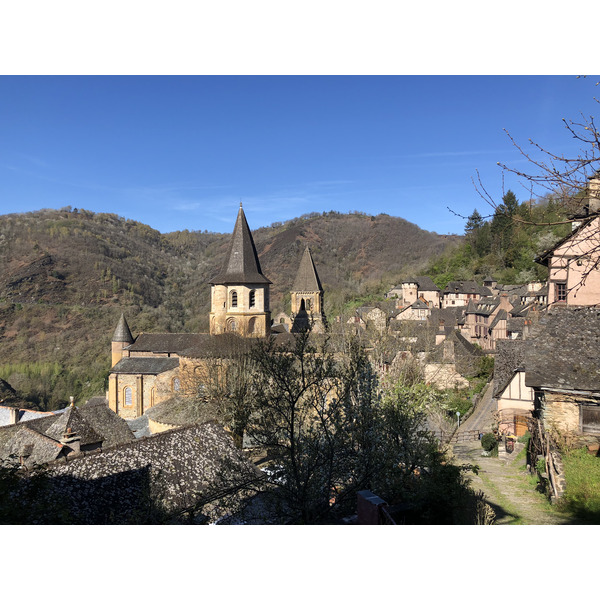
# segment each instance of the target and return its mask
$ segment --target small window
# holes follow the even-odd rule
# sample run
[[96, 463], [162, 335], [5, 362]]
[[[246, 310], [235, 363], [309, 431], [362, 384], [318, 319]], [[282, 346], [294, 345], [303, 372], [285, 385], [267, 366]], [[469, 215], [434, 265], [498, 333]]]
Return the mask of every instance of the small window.
[[566, 283], [555, 283], [555, 289], [556, 301], [559, 302], [566, 302], [567, 298], [567, 288]]
[[306, 310], [309, 311], [312, 309], [311, 299], [307, 299], [306, 302]]
[[581, 432], [600, 433], [600, 406], [581, 406], [580, 411]]
[[232, 291], [230, 296], [231, 300], [231, 307], [237, 307], [238, 303], [237, 293], [236, 291]]
[[172, 379], [172, 390], [175, 391], [179, 391], [180, 389], [180, 379], [176, 377]]
[[255, 307], [255, 290], [251, 290], [249, 296], [249, 307]]
[[124, 405], [127, 406], [132, 406], [132, 390], [129, 386], [124, 389]]

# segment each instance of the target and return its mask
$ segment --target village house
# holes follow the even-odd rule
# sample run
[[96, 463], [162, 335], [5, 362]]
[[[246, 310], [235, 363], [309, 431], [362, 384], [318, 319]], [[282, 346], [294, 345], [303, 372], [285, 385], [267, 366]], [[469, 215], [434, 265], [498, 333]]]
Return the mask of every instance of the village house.
[[441, 304], [441, 291], [428, 276], [420, 276], [405, 280], [385, 294], [385, 299], [396, 299], [396, 309], [403, 309], [413, 304], [419, 299], [426, 303], [431, 308], [439, 308]]
[[501, 433], [523, 435], [528, 429], [528, 424], [533, 415], [534, 405], [534, 391], [532, 387], [525, 385], [525, 354], [526, 340], [518, 339], [516, 340], [501, 340], [497, 342], [494, 369], [493, 397], [497, 403], [497, 409], [499, 416], [499, 429]]
[[574, 218], [572, 232], [538, 257], [535, 260], [548, 268], [548, 279], [547, 300], [548, 306], [597, 306], [600, 302], [600, 213], [600, 171], [589, 178], [584, 206]]
[[478, 301], [483, 297], [491, 297], [492, 293], [488, 288], [480, 285], [473, 281], [450, 281], [442, 293], [442, 308], [446, 308], [454, 306], [466, 306], [470, 300]]
[[125, 421], [108, 408], [105, 398], [91, 398], [83, 407], [70, 406], [59, 413], [22, 422], [0, 428], [0, 462], [11, 463], [26, 467], [43, 464], [59, 458], [107, 448], [117, 444], [132, 441], [135, 437]]
[[535, 411], [544, 424], [546, 431], [565, 436], [581, 444], [600, 441], [600, 355], [598, 351], [600, 344], [600, 310], [588, 307], [553, 311], [543, 316], [528, 341], [525, 350], [525, 385], [534, 390]]
[[509, 318], [508, 314], [513, 307], [505, 293], [497, 296], [491, 297], [487, 296], [482, 298], [478, 301], [470, 300], [466, 308], [465, 313], [466, 336], [472, 343], [476, 343], [483, 349], [487, 351], [494, 351], [498, 339], [507, 339], [507, 322]]

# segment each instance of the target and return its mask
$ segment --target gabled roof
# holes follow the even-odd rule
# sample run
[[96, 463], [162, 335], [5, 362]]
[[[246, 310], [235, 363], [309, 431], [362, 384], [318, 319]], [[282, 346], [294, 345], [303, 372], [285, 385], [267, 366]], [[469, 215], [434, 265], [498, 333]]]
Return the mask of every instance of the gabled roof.
[[498, 323], [499, 321], [508, 319], [508, 315], [506, 310], [504, 309], [500, 309], [493, 321], [490, 325], [489, 328], [490, 330], [494, 328]]
[[62, 437], [69, 429], [75, 434], [81, 436], [81, 446], [102, 442], [104, 438], [99, 434], [95, 430], [75, 406], [68, 408], [46, 431], [46, 435], [60, 442]]
[[430, 308], [428, 304], [422, 299], [418, 298], [409, 308], [416, 310], [419, 309], [428, 309]]
[[472, 294], [478, 294], [482, 296], [493, 296], [492, 292], [486, 287], [480, 285], [473, 281], [450, 281], [444, 290], [444, 294], [449, 293]]
[[597, 350], [600, 346], [600, 310], [592, 308], [563, 308], [543, 315], [538, 326], [532, 329], [526, 352], [526, 385], [533, 387], [540, 387], [566, 390], [600, 392], [600, 354]]
[[151, 357], [123, 357], [110, 371], [111, 373], [128, 374], [154, 374], [154, 375], [175, 369], [179, 366], [179, 358]]
[[534, 258], [534, 261], [540, 264], [544, 265], [549, 258], [558, 248], [578, 234], [581, 231], [595, 220], [600, 218], [596, 213], [593, 217], [587, 218], [577, 227], [570, 232], [570, 233], [559, 240], [552, 246], [538, 256]]
[[37, 464], [43, 464], [56, 459], [63, 452], [64, 445], [52, 438], [29, 427], [29, 425], [24, 425], [14, 431], [14, 434], [9, 441], [0, 454], [1, 459], [18, 462], [19, 458], [23, 456], [25, 465], [30, 466]]
[[[66, 410], [59, 415], [55, 414], [18, 424], [0, 428], [0, 460], [7, 460], [10, 454], [14, 454], [15, 449], [21, 449], [26, 445], [33, 444], [32, 453], [26, 464], [42, 463], [55, 459], [63, 449], [63, 445], [49, 434], [56, 430], [56, 435], [61, 436], [64, 429], [55, 423], [67, 412]], [[86, 431], [93, 430], [99, 436], [103, 438], [102, 446], [103, 450], [114, 445], [135, 440], [134, 436], [127, 424], [122, 418], [108, 408], [106, 399], [96, 399], [75, 410], [86, 420]], [[83, 440], [92, 439], [86, 434], [82, 441], [84, 445], [91, 442]], [[83, 433], [73, 429], [73, 433]]]
[[130, 345], [127, 349], [132, 352], [174, 353], [179, 354], [185, 350], [203, 343], [205, 338], [210, 337], [209, 334], [164, 333], [142, 333], [137, 338], [134, 344]]
[[134, 339], [132, 335], [126, 320], [124, 314], [122, 313], [112, 339], [113, 342], [125, 342], [130, 344], [134, 342]]
[[227, 258], [220, 273], [208, 283], [214, 284], [272, 283], [262, 273], [256, 249], [241, 203], [230, 244]]
[[295, 281], [291, 291], [300, 292], [321, 292], [323, 289], [314, 264], [310, 250], [307, 245], [303, 254]]
[[142, 512], [147, 513], [151, 504], [169, 514], [176, 514], [192, 506], [208, 491], [224, 485], [223, 481], [226, 472], [227, 486], [232, 488], [261, 477], [261, 473], [234, 445], [229, 435], [214, 422], [171, 430], [124, 444], [99, 453], [83, 454], [65, 462], [61, 460], [48, 465], [49, 480], [46, 492], [49, 505], [58, 499], [65, 501], [72, 523], [86, 524], [128, 523]]
[[510, 382], [517, 371], [524, 369], [525, 363], [525, 352], [526, 342], [523, 340], [497, 340], [496, 345], [496, 352], [494, 364], [494, 377], [493, 396], [496, 397], [501, 394]]

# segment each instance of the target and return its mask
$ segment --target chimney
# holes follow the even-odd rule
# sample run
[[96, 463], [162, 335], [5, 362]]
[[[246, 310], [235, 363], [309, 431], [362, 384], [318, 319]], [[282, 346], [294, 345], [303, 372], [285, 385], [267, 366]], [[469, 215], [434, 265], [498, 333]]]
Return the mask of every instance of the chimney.
[[61, 438], [60, 442], [70, 448], [72, 452], [77, 453], [81, 452], [81, 436], [75, 433], [73, 433], [71, 428], [68, 428]]
[[444, 341], [446, 337], [445, 328], [445, 321], [441, 319], [440, 318], [438, 330], [436, 334], [436, 338], [435, 342], [436, 346], [440, 344]]
[[7, 407], [9, 408], [9, 425], [13, 425], [18, 423], [19, 421], [19, 412], [20, 412], [18, 408], [11, 407]]

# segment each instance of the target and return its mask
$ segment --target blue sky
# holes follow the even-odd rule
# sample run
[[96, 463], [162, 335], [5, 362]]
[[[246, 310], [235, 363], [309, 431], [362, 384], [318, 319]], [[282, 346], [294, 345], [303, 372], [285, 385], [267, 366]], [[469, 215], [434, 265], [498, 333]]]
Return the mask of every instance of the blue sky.
[[[479, 172], [490, 194], [500, 199], [502, 192], [501, 161], [517, 168], [526, 166], [503, 129], [525, 145], [529, 137], [557, 153], [576, 154], [579, 146], [565, 130], [561, 120], [597, 114], [598, 77], [551, 76], [366, 76], [0, 76], [0, 214], [67, 206], [114, 213], [145, 223], [163, 232], [185, 229], [230, 232], [241, 200], [252, 229], [315, 211], [358, 211], [399, 216], [437, 233], [463, 233], [464, 221], [451, 213], [489, 212], [470, 181]], [[529, 197], [516, 181], [508, 179], [503, 183], [523, 201]]]

